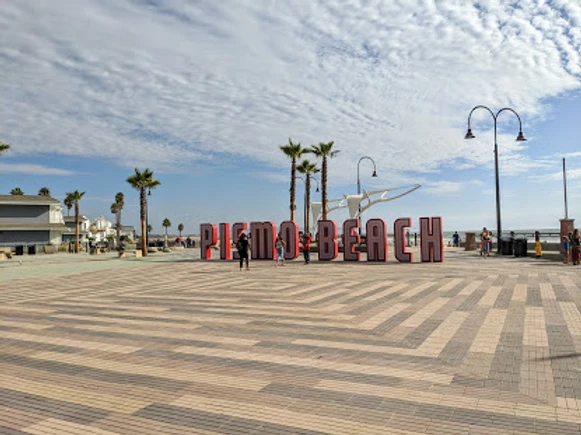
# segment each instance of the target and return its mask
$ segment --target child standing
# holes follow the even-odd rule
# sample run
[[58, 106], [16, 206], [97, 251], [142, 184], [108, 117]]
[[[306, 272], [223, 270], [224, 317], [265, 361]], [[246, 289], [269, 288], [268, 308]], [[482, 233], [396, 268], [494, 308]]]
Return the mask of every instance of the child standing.
[[570, 249], [569, 242], [569, 238], [565, 235], [562, 240], [563, 258], [563, 263], [568, 265], [569, 261]]
[[305, 233], [302, 239], [303, 251], [304, 258], [305, 264], [309, 264], [310, 262], [310, 254], [311, 242], [312, 238], [311, 237], [311, 233]]
[[574, 229], [573, 236], [570, 242], [571, 246], [571, 251], [572, 261], [573, 265], [579, 265], [580, 263], [580, 253], [581, 237], [578, 229]]

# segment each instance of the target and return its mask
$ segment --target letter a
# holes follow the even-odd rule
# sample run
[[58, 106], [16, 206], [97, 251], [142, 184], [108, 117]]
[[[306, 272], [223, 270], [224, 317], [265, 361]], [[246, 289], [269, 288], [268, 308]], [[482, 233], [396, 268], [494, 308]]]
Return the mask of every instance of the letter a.
[[374, 262], [385, 262], [388, 260], [387, 241], [387, 229], [386, 222], [382, 219], [369, 219], [366, 224], [366, 235], [367, 257], [367, 261]]

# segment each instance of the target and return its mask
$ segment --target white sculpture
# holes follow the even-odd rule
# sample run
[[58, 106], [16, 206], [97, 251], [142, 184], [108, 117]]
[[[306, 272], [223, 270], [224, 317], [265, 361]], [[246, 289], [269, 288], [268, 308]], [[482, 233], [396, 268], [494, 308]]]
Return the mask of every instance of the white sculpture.
[[[338, 209], [349, 208], [350, 219], [359, 218], [363, 212], [372, 206], [378, 203], [391, 201], [408, 194], [420, 188], [420, 184], [413, 185], [405, 186], [387, 189], [371, 191], [364, 190], [363, 194], [355, 195], [344, 195], [344, 199], [335, 199], [327, 201], [327, 214]], [[322, 202], [311, 202], [311, 211], [315, 223], [321, 218], [322, 212]], [[401, 189], [408, 189], [403, 192], [390, 197], [387, 196], [390, 192], [403, 190]], [[372, 195], [381, 195], [376, 199], [372, 199]], [[366, 204], [362, 203], [367, 200]]]

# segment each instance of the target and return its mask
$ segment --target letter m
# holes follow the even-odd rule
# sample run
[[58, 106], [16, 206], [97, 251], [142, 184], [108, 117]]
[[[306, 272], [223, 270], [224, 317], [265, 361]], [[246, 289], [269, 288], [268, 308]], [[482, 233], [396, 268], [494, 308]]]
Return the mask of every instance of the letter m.
[[273, 222], [251, 222], [251, 236], [250, 243], [252, 259], [260, 259], [271, 260], [275, 258], [275, 248], [276, 226]]

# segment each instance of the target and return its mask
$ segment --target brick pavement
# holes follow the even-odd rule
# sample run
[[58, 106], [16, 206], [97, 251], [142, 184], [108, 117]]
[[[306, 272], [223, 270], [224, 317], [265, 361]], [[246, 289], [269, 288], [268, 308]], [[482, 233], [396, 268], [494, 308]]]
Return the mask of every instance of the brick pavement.
[[250, 272], [239, 272], [235, 263], [193, 261], [181, 256], [172, 261], [150, 262], [87, 272], [72, 267], [67, 276], [3, 280], [0, 292], [0, 434], [420, 434], [580, 434], [581, 418], [581, 269], [532, 259], [480, 258], [472, 253], [452, 251], [444, 264], [380, 264], [313, 263], [307, 267], [298, 261], [275, 269], [270, 262], [253, 262]]

